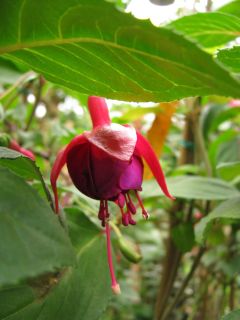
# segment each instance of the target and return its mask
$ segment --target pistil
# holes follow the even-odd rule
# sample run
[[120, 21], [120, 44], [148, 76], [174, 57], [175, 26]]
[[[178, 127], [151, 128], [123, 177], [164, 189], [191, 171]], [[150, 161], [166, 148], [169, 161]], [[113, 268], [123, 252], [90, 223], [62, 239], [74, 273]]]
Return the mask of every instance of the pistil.
[[109, 267], [111, 279], [111, 287], [114, 293], [116, 294], [120, 294], [121, 292], [119, 284], [117, 282], [114, 271], [113, 263], [112, 259], [111, 244], [111, 239], [109, 222], [107, 220], [106, 225], [106, 229], [107, 247], [107, 254]]

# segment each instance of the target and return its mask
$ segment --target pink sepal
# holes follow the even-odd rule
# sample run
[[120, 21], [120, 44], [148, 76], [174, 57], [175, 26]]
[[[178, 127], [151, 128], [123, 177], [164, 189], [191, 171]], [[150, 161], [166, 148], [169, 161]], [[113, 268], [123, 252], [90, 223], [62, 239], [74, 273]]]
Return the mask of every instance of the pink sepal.
[[136, 150], [139, 154], [141, 156], [144, 158], [152, 172], [159, 185], [166, 196], [173, 200], [175, 199], [169, 192], [166, 183], [164, 175], [158, 159], [155, 154], [151, 146], [144, 136], [143, 138], [143, 136], [138, 132], [137, 133], [137, 137]]
[[55, 212], [59, 214], [59, 207], [58, 198], [57, 187], [56, 183], [61, 170], [66, 163], [67, 155], [70, 150], [74, 147], [80, 144], [87, 143], [87, 139], [82, 135], [78, 135], [80, 136], [75, 137], [64, 149], [59, 152], [55, 161], [52, 168], [50, 178], [52, 188], [54, 193], [55, 205]]

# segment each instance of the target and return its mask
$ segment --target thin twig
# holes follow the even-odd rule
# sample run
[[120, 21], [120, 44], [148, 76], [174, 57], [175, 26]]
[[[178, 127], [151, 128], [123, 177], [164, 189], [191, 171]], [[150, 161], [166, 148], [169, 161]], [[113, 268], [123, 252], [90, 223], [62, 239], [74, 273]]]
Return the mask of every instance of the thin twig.
[[34, 102], [32, 110], [28, 120], [26, 126], [24, 130], [27, 131], [28, 131], [34, 118], [35, 112], [38, 105], [41, 100], [42, 89], [44, 82], [43, 78], [40, 74], [39, 79], [39, 83], [38, 83], [35, 102]]
[[207, 173], [207, 174], [210, 178], [212, 175], [212, 168], [211, 164], [209, 160], [208, 154], [206, 150], [205, 143], [200, 125], [199, 120], [199, 118], [201, 110], [200, 99], [198, 98], [196, 98], [194, 104], [194, 109], [192, 114], [193, 116], [193, 129], [195, 141], [195, 144], [198, 148], [199, 154], [201, 154], [201, 157], [204, 163]]
[[162, 276], [158, 292], [156, 304], [155, 319], [157, 320], [161, 320], [162, 315], [163, 315], [169, 298], [172, 292], [172, 290], [177, 274], [181, 259], [182, 253], [178, 249], [173, 241], [171, 234], [172, 233], [172, 229], [175, 225], [179, 223], [178, 219], [176, 218], [175, 213], [183, 209], [183, 201], [179, 201], [173, 205], [169, 213], [170, 220], [169, 229], [169, 234], [166, 251], [167, 253], [165, 258], [163, 267]]
[[235, 279], [233, 278], [230, 284], [230, 289], [229, 302], [229, 306], [230, 310], [234, 310], [235, 304]]
[[20, 77], [19, 78], [15, 83], [1, 94], [0, 95], [0, 99], [2, 99], [7, 96], [7, 95], [11, 93], [11, 91], [12, 91], [18, 87], [29, 78], [33, 77], [37, 74], [32, 71], [28, 72], [24, 74]]
[[162, 320], [164, 320], [168, 318], [179, 301], [180, 298], [187, 286], [199, 264], [203, 254], [205, 251], [205, 247], [201, 247], [192, 265], [191, 269], [186, 277], [183, 282], [176, 295], [174, 299], [164, 314], [162, 318]]

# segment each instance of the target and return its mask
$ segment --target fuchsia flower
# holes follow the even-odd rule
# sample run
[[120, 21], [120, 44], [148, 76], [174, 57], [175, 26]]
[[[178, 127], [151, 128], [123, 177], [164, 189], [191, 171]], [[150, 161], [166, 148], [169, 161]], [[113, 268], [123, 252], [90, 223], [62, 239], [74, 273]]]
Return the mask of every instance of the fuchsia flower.
[[148, 218], [148, 214], [144, 207], [139, 194], [141, 190], [143, 175], [143, 165], [142, 158], [144, 158], [154, 175], [159, 185], [167, 197], [173, 199], [168, 190], [162, 170], [158, 160], [153, 150], [147, 140], [131, 126], [112, 123], [109, 117], [109, 113], [107, 105], [103, 98], [91, 96], [88, 101], [88, 106], [92, 121], [93, 127], [92, 131], [86, 132], [74, 138], [58, 155], [52, 169], [51, 176], [51, 183], [55, 198], [55, 209], [58, 214], [59, 209], [56, 182], [63, 166], [67, 164], [69, 174], [75, 186], [84, 194], [91, 198], [100, 200], [100, 206], [98, 216], [102, 224], [106, 229], [108, 261], [112, 283], [112, 288], [115, 293], [120, 293], [120, 288], [116, 280], [113, 267], [111, 252], [109, 218], [110, 220], [110, 214], [108, 210], [108, 201], [114, 201], [118, 206], [121, 212], [122, 222], [123, 226], [135, 225], [136, 223], [133, 217], [136, 213], [136, 208], [133, 203], [130, 193], [131, 190], [135, 194], [142, 211], [143, 218]]

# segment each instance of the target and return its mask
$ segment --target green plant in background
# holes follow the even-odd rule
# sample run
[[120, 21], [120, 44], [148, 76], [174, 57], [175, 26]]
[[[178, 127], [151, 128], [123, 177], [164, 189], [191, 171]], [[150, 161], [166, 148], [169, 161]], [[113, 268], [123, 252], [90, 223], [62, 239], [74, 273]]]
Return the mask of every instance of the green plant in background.
[[[239, 318], [239, 306], [239, 219], [240, 215], [239, 180], [240, 157], [239, 142], [240, 103], [239, 64], [239, 47], [236, 40], [240, 31], [239, 1], [235, 1], [215, 12], [193, 14], [179, 19], [163, 27], [155, 27], [146, 21], [141, 21], [115, 8], [114, 4], [101, 0], [78, 0], [56, 1], [20, 1], [3, 0], [0, 9], [0, 76], [1, 90], [0, 103], [1, 143], [0, 152], [0, 319], [14, 320], [57, 319], [105, 320], [116, 319], [166, 319], [222, 319], [231, 320]], [[61, 174], [58, 187], [62, 208], [58, 218], [55, 214], [49, 183], [50, 171], [58, 151], [76, 136], [90, 128], [90, 119], [86, 107], [86, 95], [96, 95], [123, 101], [152, 101], [158, 104], [148, 105], [112, 102], [110, 110], [117, 124], [130, 123], [149, 138], [157, 154], [162, 153], [162, 163], [170, 193], [176, 197], [174, 203], [163, 197], [156, 183], [149, 178], [144, 181], [142, 194], [145, 208], [152, 213], [146, 224], [136, 216], [137, 228], [122, 228], [118, 218], [111, 221], [114, 262], [123, 294], [112, 297], [104, 234], [97, 221], [98, 203], [75, 190], [65, 170]], [[114, 217], [118, 217], [119, 211], [109, 203], [109, 208]], [[17, 143], [19, 152], [9, 149], [11, 140]], [[32, 161], [23, 150], [33, 151], [36, 160]], [[158, 103], [180, 99], [179, 105]], [[150, 130], [149, 113], [155, 118]], [[233, 48], [226, 47], [233, 42]]]

